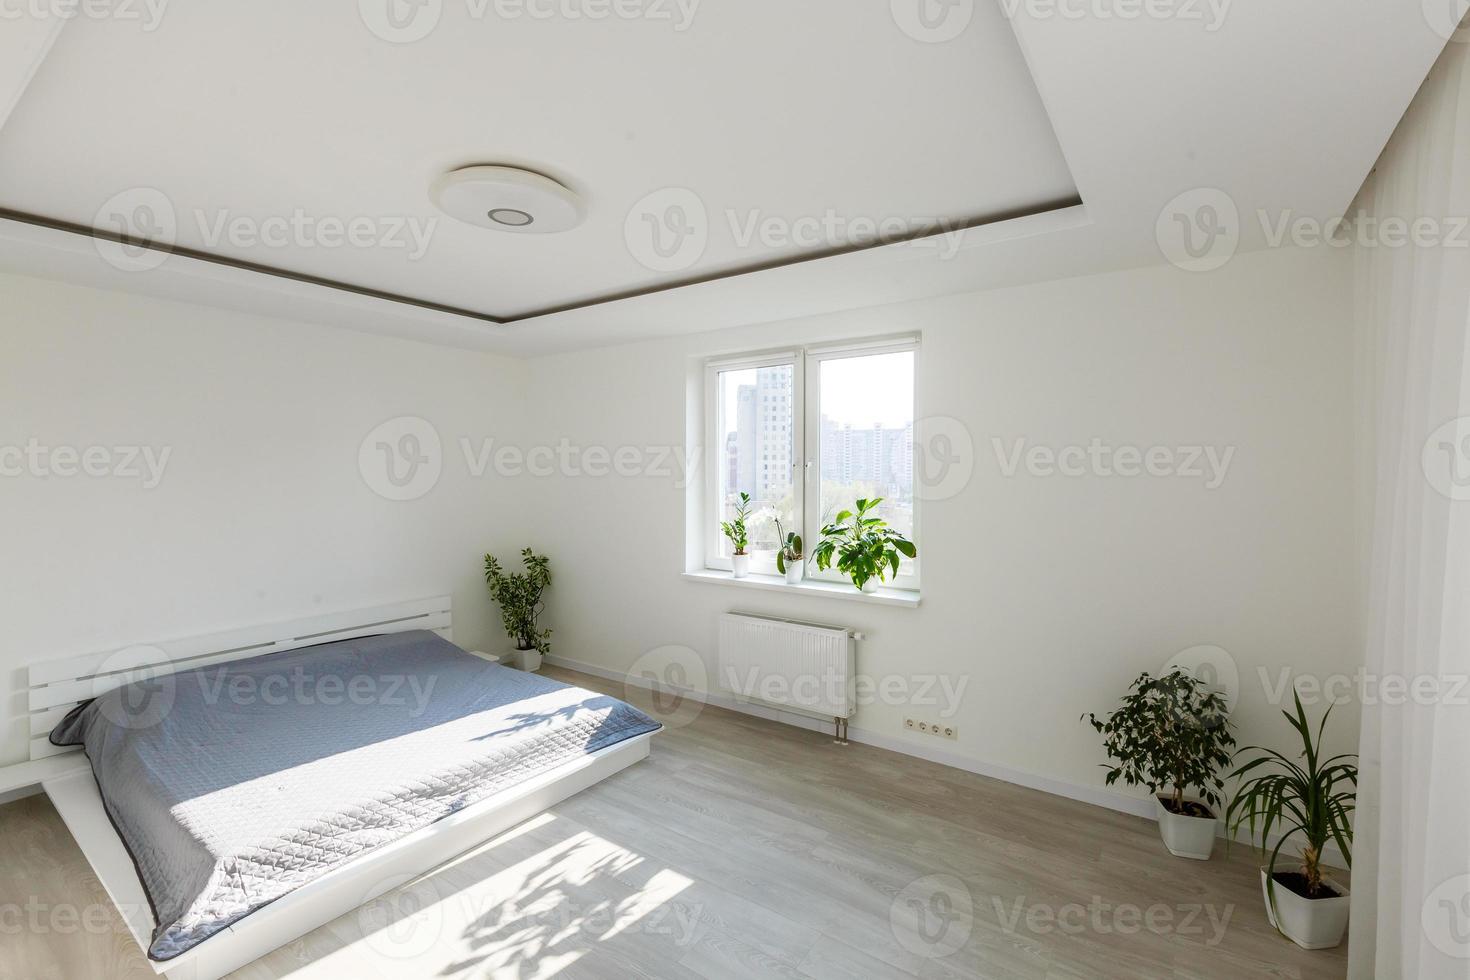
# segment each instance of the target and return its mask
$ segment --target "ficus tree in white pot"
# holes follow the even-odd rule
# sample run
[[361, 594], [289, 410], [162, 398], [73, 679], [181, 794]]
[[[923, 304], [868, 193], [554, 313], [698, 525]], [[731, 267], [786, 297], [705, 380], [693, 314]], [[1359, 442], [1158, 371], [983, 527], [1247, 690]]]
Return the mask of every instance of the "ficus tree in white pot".
[[1216, 835], [1216, 815], [1223, 802], [1224, 785], [1219, 772], [1230, 763], [1234, 741], [1225, 699], [1196, 677], [1177, 669], [1156, 678], [1145, 672], [1136, 679], [1116, 710], [1103, 719], [1092, 713], [1083, 716], [1104, 738], [1105, 749], [1113, 764], [1106, 764], [1106, 784], [1143, 785], [1153, 794], [1161, 835], [1167, 849], [1176, 856], [1205, 860], [1211, 856]]
[[[1226, 815], [1233, 834], [1245, 826], [1267, 860], [1260, 873], [1269, 922], [1298, 945], [1311, 950], [1339, 946], [1348, 922], [1350, 897], [1348, 889], [1327, 876], [1322, 865], [1324, 848], [1335, 842], [1350, 870], [1357, 775], [1356, 754], [1342, 754], [1324, 758], [1321, 751], [1322, 736], [1332, 707], [1325, 711], [1314, 737], [1298, 694], [1294, 690], [1294, 712], [1282, 712], [1303, 745], [1297, 762], [1276, 751], [1255, 746], [1244, 747], [1236, 758], [1241, 764], [1230, 776], [1241, 779]], [[1302, 843], [1299, 870], [1277, 869], [1283, 846], [1294, 838]], [[1267, 851], [1273, 830], [1280, 835], [1274, 847]]]
[[493, 555], [485, 554], [485, 576], [490, 596], [501, 608], [503, 627], [516, 644], [516, 664], [521, 670], [539, 670], [542, 655], [549, 652], [550, 629], [539, 629], [537, 620], [544, 608], [544, 593], [551, 583], [548, 557], [536, 555], [529, 547], [520, 552], [525, 571], [521, 573], [506, 573]]

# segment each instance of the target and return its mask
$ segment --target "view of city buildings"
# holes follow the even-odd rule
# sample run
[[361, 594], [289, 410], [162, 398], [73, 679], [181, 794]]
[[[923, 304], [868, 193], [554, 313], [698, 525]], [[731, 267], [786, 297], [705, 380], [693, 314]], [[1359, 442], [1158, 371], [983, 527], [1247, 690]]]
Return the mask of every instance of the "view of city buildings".
[[[739, 384], [734, 394], [734, 417], [728, 421], [722, 472], [727, 513], [731, 513], [741, 491], [751, 494], [754, 509], [783, 515], [793, 513], [793, 374], [789, 365], [755, 369], [755, 384]], [[823, 415], [820, 419], [821, 522], [826, 522], [860, 497], [884, 497], [881, 515], [905, 535], [912, 532], [914, 457], [914, 436], [912, 420], [900, 426], [869, 425], [857, 426]], [[774, 525], [753, 527], [753, 549], [766, 550], [776, 547]]]
[[789, 365], [757, 369], [755, 385], [740, 385], [737, 390], [735, 424], [727, 436], [726, 456], [727, 470], [726, 486], [735, 497], [743, 490], [761, 505], [774, 505], [791, 493], [793, 452], [793, 373]]

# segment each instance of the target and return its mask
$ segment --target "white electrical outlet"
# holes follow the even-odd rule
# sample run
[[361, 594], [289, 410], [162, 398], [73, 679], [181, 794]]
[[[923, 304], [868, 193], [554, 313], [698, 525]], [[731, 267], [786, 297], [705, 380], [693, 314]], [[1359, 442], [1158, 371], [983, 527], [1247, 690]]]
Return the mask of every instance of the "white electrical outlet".
[[957, 738], [957, 728], [951, 724], [924, 721], [906, 717], [904, 721], [904, 728], [932, 736], [953, 740]]

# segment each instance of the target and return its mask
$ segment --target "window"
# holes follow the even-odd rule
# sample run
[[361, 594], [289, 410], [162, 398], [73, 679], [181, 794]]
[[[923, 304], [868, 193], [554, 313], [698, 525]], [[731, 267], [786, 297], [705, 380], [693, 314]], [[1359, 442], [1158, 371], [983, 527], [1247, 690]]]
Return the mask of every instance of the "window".
[[[709, 364], [706, 377], [709, 515], [706, 566], [730, 569], [733, 547], [720, 531], [720, 522], [733, 519], [741, 492], [750, 494], [749, 547], [752, 573], [776, 575], [777, 525], [802, 534], [808, 556], [820, 539], [820, 529], [859, 498], [883, 498], [878, 514], [917, 544], [918, 519], [914, 483], [916, 339], [904, 338], [717, 360]], [[918, 589], [918, 561], [904, 560], [897, 580], [884, 583], [888, 587]], [[809, 563], [809, 578], [843, 581], [835, 570], [822, 573]]]

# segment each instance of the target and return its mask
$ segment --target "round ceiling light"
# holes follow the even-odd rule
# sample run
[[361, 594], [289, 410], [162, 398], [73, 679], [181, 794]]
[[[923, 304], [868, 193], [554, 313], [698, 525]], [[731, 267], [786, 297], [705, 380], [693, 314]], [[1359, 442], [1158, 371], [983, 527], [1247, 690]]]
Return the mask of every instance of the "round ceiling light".
[[431, 186], [431, 197], [436, 206], [449, 216], [470, 224], [501, 231], [542, 234], [566, 231], [580, 224], [586, 214], [580, 197], [560, 183], [534, 172], [503, 166], [471, 166], [442, 175]]

